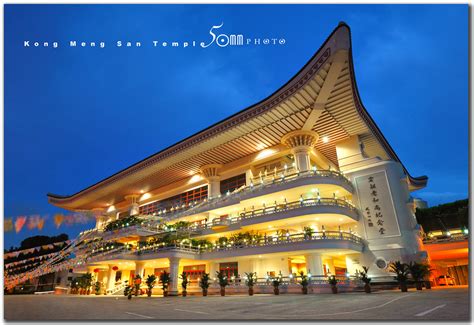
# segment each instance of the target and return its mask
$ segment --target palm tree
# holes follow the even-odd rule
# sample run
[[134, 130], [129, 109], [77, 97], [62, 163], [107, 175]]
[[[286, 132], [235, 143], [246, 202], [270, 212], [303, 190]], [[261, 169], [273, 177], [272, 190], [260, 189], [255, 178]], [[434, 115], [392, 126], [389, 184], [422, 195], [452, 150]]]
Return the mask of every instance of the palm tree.
[[153, 288], [155, 286], [156, 280], [156, 276], [153, 274], [149, 274], [151, 275], [148, 275], [146, 282], [148, 288], [147, 293], [148, 297], [151, 297]]
[[371, 293], [371, 285], [370, 287], [371, 278], [368, 277], [368, 272], [369, 268], [365, 266], [363, 266], [363, 271], [360, 272], [360, 280], [361, 280], [365, 283], [364, 288], [365, 292], [367, 293]]
[[202, 290], [203, 296], [207, 296], [208, 289], [210, 284], [210, 278], [208, 273], [203, 273], [203, 274], [200, 280], [199, 285], [200, 286]]
[[163, 292], [163, 296], [165, 297], [168, 296], [168, 286], [170, 282], [170, 274], [165, 271], [162, 271], [164, 272], [160, 274], [159, 280], [162, 285]]
[[182, 280], [181, 285], [183, 290], [182, 291], [182, 296], [185, 297], [187, 296], [187, 286], [189, 281], [187, 275], [187, 274], [184, 270], [180, 276]]
[[395, 262], [390, 263], [390, 271], [396, 274], [397, 275], [393, 278], [399, 282], [400, 288], [402, 292], [407, 292], [407, 287], [406, 280], [407, 282], [409, 272], [408, 265], [399, 261], [395, 261]]
[[221, 296], [225, 296], [225, 287], [229, 284], [227, 276], [224, 272], [220, 271], [216, 271], [216, 275], [218, 279], [220, 287], [221, 288], [220, 291]]
[[428, 264], [425, 263], [411, 262], [408, 265], [408, 267], [409, 271], [412, 277], [415, 282], [417, 291], [418, 290], [422, 290], [422, 286], [425, 279], [431, 272], [431, 270]]

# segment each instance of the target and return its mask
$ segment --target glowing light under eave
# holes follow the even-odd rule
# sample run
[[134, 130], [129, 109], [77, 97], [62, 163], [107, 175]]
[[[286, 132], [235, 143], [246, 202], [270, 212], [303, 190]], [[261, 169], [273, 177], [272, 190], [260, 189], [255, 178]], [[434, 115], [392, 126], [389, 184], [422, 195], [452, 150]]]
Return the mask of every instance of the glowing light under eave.
[[140, 197], [139, 201], [143, 201], [148, 199], [152, 196], [151, 195], [150, 193], [145, 193]]
[[273, 149], [265, 149], [258, 153], [254, 160], [258, 160], [266, 158], [276, 153], [277, 151]]
[[197, 182], [202, 180], [203, 179], [201, 175], [200, 174], [196, 174], [192, 176], [188, 182], [188, 184], [196, 183]]

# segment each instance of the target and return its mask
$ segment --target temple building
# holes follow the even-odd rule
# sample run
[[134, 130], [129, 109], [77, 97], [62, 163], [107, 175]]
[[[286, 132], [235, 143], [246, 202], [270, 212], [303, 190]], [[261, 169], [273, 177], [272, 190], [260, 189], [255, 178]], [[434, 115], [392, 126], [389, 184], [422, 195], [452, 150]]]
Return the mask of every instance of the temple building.
[[137, 275], [159, 274], [165, 270], [171, 273], [170, 294], [178, 295], [181, 289], [178, 275], [184, 272], [197, 283], [203, 273], [225, 272], [232, 280], [243, 278], [245, 273], [256, 272], [258, 278], [270, 278], [278, 274], [290, 279], [301, 271], [310, 273], [315, 282], [328, 276], [351, 277], [367, 265], [374, 282], [394, 281], [387, 265], [392, 261], [424, 260], [428, 257], [423, 245], [422, 231], [415, 218], [415, 207], [411, 193], [427, 186], [427, 176], [412, 177], [362, 104], [356, 85], [349, 27], [341, 22], [314, 55], [291, 80], [265, 99], [71, 196], [48, 194], [49, 203], [73, 211], [93, 212], [97, 220], [95, 228], [84, 232], [79, 239], [87, 244], [77, 251], [77, 256], [85, 256], [84, 263], [75, 265], [74, 272], [95, 272], [98, 280], [104, 283], [108, 293], [116, 292]]

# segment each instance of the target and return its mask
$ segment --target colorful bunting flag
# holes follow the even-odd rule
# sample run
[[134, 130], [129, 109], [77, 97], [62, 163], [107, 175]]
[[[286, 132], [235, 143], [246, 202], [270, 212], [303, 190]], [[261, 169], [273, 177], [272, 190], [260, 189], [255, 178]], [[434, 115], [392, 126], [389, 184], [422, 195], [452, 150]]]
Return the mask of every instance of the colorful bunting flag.
[[62, 223], [63, 223], [64, 217], [62, 214], [59, 213], [54, 216], [54, 221], [57, 228], [59, 228]]
[[13, 220], [12, 218], [8, 218], [4, 220], [4, 231], [7, 232], [13, 231]]
[[15, 225], [15, 229], [16, 233], [19, 233], [25, 224], [27, 219], [25, 216], [20, 216], [16, 218]]

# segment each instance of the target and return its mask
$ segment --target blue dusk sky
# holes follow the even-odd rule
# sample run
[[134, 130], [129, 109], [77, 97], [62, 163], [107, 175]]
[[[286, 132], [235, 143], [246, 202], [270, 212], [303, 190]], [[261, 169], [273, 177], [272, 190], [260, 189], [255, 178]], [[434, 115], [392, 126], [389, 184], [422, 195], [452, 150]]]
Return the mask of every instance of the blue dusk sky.
[[[74, 238], [80, 230], [92, 228], [93, 223], [55, 227], [52, 216], [58, 212], [67, 212], [48, 204], [46, 194], [50, 192], [65, 195], [73, 194], [184, 138], [189, 136], [263, 99], [288, 81], [312, 56], [341, 20], [351, 27], [356, 78], [363, 103], [412, 176], [429, 175], [428, 187], [412, 194], [427, 200], [431, 206], [468, 197], [468, 5], [5, 5], [5, 109], [4, 113], [5, 149], [5, 217], [36, 214], [49, 216], [42, 231], [25, 229], [4, 234], [5, 247], [16, 246], [26, 237], [39, 234], [54, 235], [65, 232]], [[209, 42], [209, 27], [222, 24], [221, 33], [240, 33], [249, 38], [285, 38], [285, 45], [209, 47], [153, 47], [152, 41]], [[69, 48], [70, 40], [105, 42], [105, 47]], [[143, 42], [140, 48], [116, 47], [117, 40]], [[49, 47], [34, 47], [34, 41], [51, 43]], [[58, 48], [51, 47], [54, 41], [58, 42]], [[30, 47], [23, 46], [29, 40]]]

